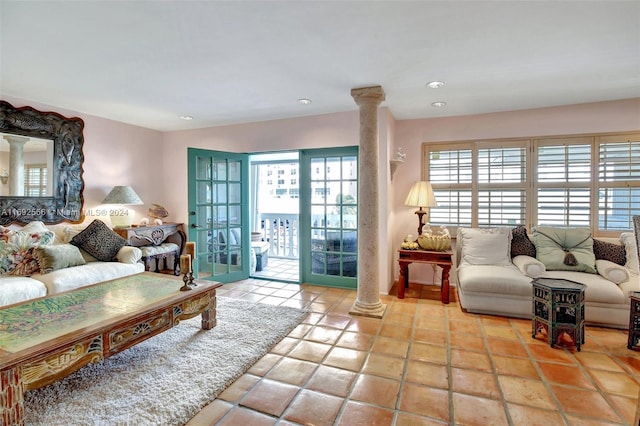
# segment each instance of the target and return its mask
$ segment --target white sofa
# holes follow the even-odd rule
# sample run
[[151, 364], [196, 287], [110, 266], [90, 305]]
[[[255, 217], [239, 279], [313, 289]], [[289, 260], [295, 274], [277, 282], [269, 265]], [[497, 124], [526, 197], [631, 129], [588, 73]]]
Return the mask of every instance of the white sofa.
[[[46, 273], [39, 272], [27, 275], [19, 276], [5, 274], [0, 276], [0, 307], [36, 298], [54, 294], [105, 281], [144, 272], [144, 265], [141, 261], [142, 252], [137, 247], [125, 246], [118, 250], [115, 261], [99, 261], [80, 248], [82, 257], [86, 263], [81, 265], [66, 267]], [[57, 245], [68, 244], [72, 237], [80, 232], [85, 226], [62, 224], [46, 226], [41, 222], [32, 222], [23, 228], [11, 229], [20, 231], [25, 230], [34, 233], [50, 231], [54, 233], [54, 239], [51, 245]]]
[[[511, 243], [515, 230], [507, 229], [481, 229], [460, 228], [456, 240], [457, 286], [461, 307], [470, 312], [490, 314], [513, 317], [532, 318], [532, 281], [538, 277], [547, 277], [565, 279], [585, 284], [585, 323], [590, 324], [618, 328], [628, 328], [630, 306], [629, 293], [633, 291], [640, 291], [637, 242], [634, 233], [623, 233], [619, 241], [614, 239], [597, 239], [600, 246], [604, 243], [612, 243], [623, 247], [622, 251], [627, 256], [624, 266], [602, 259], [594, 259], [597, 266], [595, 273], [566, 270], [547, 270], [545, 264], [533, 256], [518, 254], [511, 256]], [[529, 237], [531, 243], [535, 242], [533, 237]]]

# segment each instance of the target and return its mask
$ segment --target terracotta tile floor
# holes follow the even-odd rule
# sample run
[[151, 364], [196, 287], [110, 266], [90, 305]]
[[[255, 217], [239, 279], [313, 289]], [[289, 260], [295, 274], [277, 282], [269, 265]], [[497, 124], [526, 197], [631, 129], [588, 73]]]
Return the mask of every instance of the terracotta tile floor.
[[640, 383], [640, 350], [626, 349], [627, 331], [586, 326], [586, 342], [580, 352], [565, 348], [551, 348], [545, 341], [531, 339], [531, 321], [465, 313], [455, 301], [448, 305], [441, 304], [434, 286], [412, 286], [403, 301], [393, 295], [381, 297], [387, 308], [382, 320], [348, 315], [357, 293], [350, 290], [251, 279], [224, 285], [218, 295], [264, 303], [308, 308], [310, 312], [304, 321], [190, 422], [188, 426], [205, 425], [442, 425], [632, 425], [634, 420]]

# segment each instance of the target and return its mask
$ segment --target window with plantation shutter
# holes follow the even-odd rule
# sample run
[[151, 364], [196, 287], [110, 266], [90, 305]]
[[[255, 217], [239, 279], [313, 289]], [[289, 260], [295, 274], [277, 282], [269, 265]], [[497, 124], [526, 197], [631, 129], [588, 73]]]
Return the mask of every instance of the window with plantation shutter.
[[25, 165], [24, 170], [25, 175], [24, 182], [24, 196], [31, 197], [47, 196], [47, 169], [46, 164], [31, 164], [29, 165]]
[[461, 226], [470, 226], [472, 218], [472, 196], [471, 185], [473, 181], [473, 168], [472, 145], [458, 144], [455, 149], [451, 149], [450, 145], [436, 146], [428, 153], [429, 175], [428, 179], [431, 183], [439, 207], [429, 208], [429, 223], [438, 224], [455, 223]]
[[598, 138], [598, 225], [600, 229], [609, 230], [627, 230], [632, 228], [631, 216], [640, 214], [640, 135], [633, 135], [629, 137], [611, 136]]
[[614, 134], [610, 135], [588, 135], [510, 140], [472, 141], [423, 144], [424, 171], [422, 178], [431, 182], [439, 206], [429, 210], [429, 222], [435, 225], [483, 227], [525, 225], [529, 228], [539, 225], [573, 227], [590, 227], [595, 236], [613, 236], [632, 229], [632, 216], [640, 214], [640, 134]]
[[537, 165], [535, 172], [537, 176], [535, 183], [537, 184], [537, 224], [547, 226], [583, 227], [590, 226], [591, 169], [592, 165], [591, 142], [589, 138], [569, 138], [565, 139], [551, 139], [536, 141]]

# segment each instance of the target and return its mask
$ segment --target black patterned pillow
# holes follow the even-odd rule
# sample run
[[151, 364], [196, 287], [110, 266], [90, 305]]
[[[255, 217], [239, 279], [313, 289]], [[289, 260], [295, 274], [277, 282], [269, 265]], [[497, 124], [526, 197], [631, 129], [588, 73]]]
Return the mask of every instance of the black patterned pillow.
[[102, 221], [96, 219], [82, 231], [71, 239], [70, 243], [82, 249], [97, 259], [103, 261], [114, 261], [119, 250], [126, 244], [126, 240], [112, 230]]
[[528, 236], [526, 228], [522, 224], [512, 230], [511, 251], [511, 256], [512, 258], [519, 255], [526, 255], [535, 258], [536, 256], [536, 248], [534, 244]]
[[626, 265], [626, 251], [625, 246], [618, 244], [603, 241], [595, 239], [593, 241], [593, 249], [595, 256], [596, 260], [607, 260], [622, 266]]

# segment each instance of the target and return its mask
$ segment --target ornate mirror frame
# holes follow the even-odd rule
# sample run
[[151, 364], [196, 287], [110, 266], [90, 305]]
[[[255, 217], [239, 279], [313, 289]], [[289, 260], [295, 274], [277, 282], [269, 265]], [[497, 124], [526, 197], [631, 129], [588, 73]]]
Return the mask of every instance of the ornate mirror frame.
[[84, 121], [78, 117], [68, 118], [54, 112], [42, 112], [28, 106], [16, 108], [4, 101], [0, 101], [0, 132], [52, 140], [54, 144], [53, 172], [53, 197], [30, 197], [4, 196], [0, 197], [0, 226], [15, 223], [25, 224], [37, 220], [50, 224], [64, 222], [80, 223], [84, 218], [83, 203], [83, 146], [84, 140], [83, 135]]

